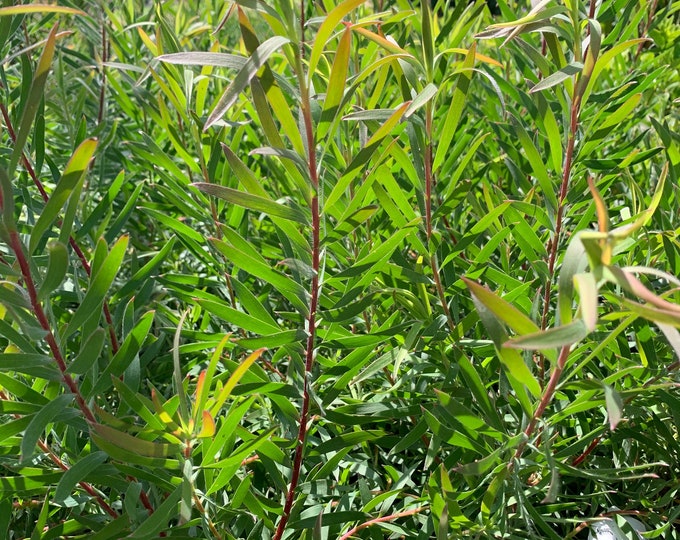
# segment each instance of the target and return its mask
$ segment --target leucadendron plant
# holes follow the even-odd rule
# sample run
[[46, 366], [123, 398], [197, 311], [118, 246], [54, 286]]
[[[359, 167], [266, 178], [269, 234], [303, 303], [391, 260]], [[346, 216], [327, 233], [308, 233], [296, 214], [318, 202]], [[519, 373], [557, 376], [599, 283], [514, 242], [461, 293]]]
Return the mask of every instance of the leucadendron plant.
[[0, 1], [0, 176], [2, 220], [0, 224], [0, 536], [11, 538], [417, 539], [508, 538], [526, 539], [675, 537], [678, 524], [678, 279], [678, 184], [680, 169], [677, 107], [678, 1], [526, 2], [293, 1], [62, 2], [60, 6], [22, 5]]

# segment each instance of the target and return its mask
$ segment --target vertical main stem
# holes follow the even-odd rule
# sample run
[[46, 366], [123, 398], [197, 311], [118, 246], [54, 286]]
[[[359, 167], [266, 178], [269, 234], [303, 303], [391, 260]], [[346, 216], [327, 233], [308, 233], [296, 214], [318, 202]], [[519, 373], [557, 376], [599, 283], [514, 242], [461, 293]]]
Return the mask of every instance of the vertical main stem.
[[[425, 115], [426, 117], [425, 132], [426, 140], [424, 162], [425, 186], [425, 221], [427, 245], [429, 251], [432, 234], [432, 193], [434, 184], [433, 163], [432, 131], [433, 121], [433, 111], [431, 102], [427, 102]], [[454, 332], [456, 326], [451, 315], [446, 299], [443, 285], [440, 278], [436, 252], [430, 253], [430, 265], [433, 275], [433, 279], [438, 297], [446, 318], [450, 330]]]
[[96, 418], [80, 392], [76, 383], [68, 372], [65, 359], [53, 333], [50, 324], [41, 304], [38, 299], [33, 277], [31, 273], [28, 261], [24, 253], [23, 246], [17, 231], [14, 229], [9, 231], [9, 239], [10, 247], [15, 255], [20, 267], [24, 284], [28, 293], [31, 306], [41, 327], [46, 333], [45, 338], [55, 361], [61, 374], [63, 383], [75, 397], [78, 406], [89, 424], [96, 424]]
[[[549, 274], [545, 289], [543, 301], [543, 310], [540, 329], [544, 330], [547, 328], [553, 279], [559, 242], [562, 230], [564, 209], [573, 165], [573, 158], [581, 101], [581, 95], [577, 93], [580, 85], [576, 83], [574, 91], [575, 94], [571, 106], [569, 131], [561, 184], [558, 199], [558, 204], [556, 217], [555, 232], [550, 243], [548, 265]], [[540, 354], [539, 359], [540, 380], [543, 381], [545, 377], [545, 358]]]
[[305, 356], [305, 369], [303, 387], [303, 397], [291, 477], [285, 500], [283, 511], [272, 540], [281, 540], [291, 513], [300, 476], [309, 424], [310, 390], [310, 378], [315, 358], [316, 318], [319, 294], [320, 246], [320, 215], [318, 191], [319, 187], [315, 138], [314, 133], [309, 94], [302, 62], [304, 51], [304, 15], [305, 1], [301, 0], [301, 31], [302, 35], [296, 69], [301, 92], [301, 107], [308, 152], [308, 169], [313, 191], [310, 203], [310, 208], [312, 216], [312, 244], [311, 249], [313, 274], [310, 287], [310, 305], [307, 320], [307, 336]]
[[539, 420], [543, 415], [547, 407], [552, 401], [569, 355], [570, 347], [567, 345], [561, 348], [560, 353], [555, 368], [552, 373], [549, 381], [544, 391], [538, 406], [530, 422], [524, 431], [526, 437], [525, 441], [519, 444], [515, 452], [514, 457], [508, 464], [508, 468], [511, 469], [515, 461], [520, 458], [529, 439], [534, 432], [537, 424]]

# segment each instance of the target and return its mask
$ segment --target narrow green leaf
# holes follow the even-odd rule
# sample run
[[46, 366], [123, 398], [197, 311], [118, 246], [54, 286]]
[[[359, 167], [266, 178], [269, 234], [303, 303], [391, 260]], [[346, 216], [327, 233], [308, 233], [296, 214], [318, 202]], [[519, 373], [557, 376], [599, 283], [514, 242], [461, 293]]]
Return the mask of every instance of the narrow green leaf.
[[137, 415], [147, 423], [149, 428], [156, 430], [162, 431], [167, 429], [167, 425], [152, 412], [153, 406], [152, 401], [136, 393], [132, 390], [118, 377], [111, 377], [112, 382], [122, 399], [130, 408]]
[[102, 328], [97, 328], [84, 342], [79, 353], [68, 365], [67, 370], [69, 373], [82, 374], [89, 370], [98, 360], [106, 338], [106, 331]]
[[551, 179], [545, 164], [543, 155], [538, 150], [521, 122], [511, 115], [511, 124], [518, 138], [519, 145], [523, 150], [530, 164], [534, 174], [537, 179], [544, 197], [553, 211], [556, 211], [558, 205], [556, 191], [556, 187]]
[[272, 325], [267, 321], [263, 321], [258, 317], [252, 316], [230, 307], [224, 302], [217, 302], [199, 298], [195, 301], [210, 313], [229, 323], [233, 324], [249, 332], [253, 332], [265, 335], [279, 332], [280, 328], [276, 325]]
[[263, 347], [250, 354], [246, 359], [241, 362], [231, 375], [217, 397], [215, 402], [210, 411], [211, 415], [215, 417], [218, 415], [222, 407], [231, 394], [232, 391], [238, 382], [248, 370], [253, 363], [258, 359], [265, 350]]
[[144, 522], [135, 529], [133, 533], [127, 536], [127, 538], [146, 539], [158, 537], [158, 533], [167, 527], [170, 520], [176, 518], [177, 514], [177, 506], [180, 500], [182, 493], [182, 485], [179, 485], [176, 490], [169, 495]]
[[130, 517], [132, 514], [125, 513], [118, 518], [110, 522], [95, 533], [91, 533], [88, 535], [91, 540], [117, 540], [124, 537], [129, 530], [130, 522]]
[[74, 398], [74, 394], [61, 394], [43, 406], [39, 412], [35, 414], [25, 431], [21, 443], [21, 461], [25, 463], [29, 461], [32, 457], [38, 440], [43, 436], [47, 425], [72, 402]]
[[0, 477], [0, 494], [7, 496], [11, 503], [11, 498], [19, 494], [38, 493], [45, 493], [46, 487], [57, 482], [61, 476], [61, 473], [50, 473], [37, 476], [20, 476]]
[[411, 116], [419, 109], [434, 98], [439, 90], [437, 86], [429, 82], [423, 89], [413, 100], [404, 114], [405, 119]]
[[623, 402], [619, 394], [611, 386], [604, 384], [604, 388], [605, 400], [610, 428], [613, 432], [622, 418]]
[[183, 464], [182, 469], [181, 484], [182, 494], [180, 499], [178, 524], [183, 525], [191, 519], [193, 486], [192, 485], [192, 477], [193, 467], [190, 459], [186, 459]]
[[[45, 45], [34, 74], [31, 88], [23, 108], [21, 119], [18, 127], [16, 131], [16, 138], [14, 146], [6, 172], [8, 177], [12, 178], [20, 160], [31, 129], [32, 124], [42, 99], [44, 88], [55, 51], [57, 35], [57, 24], [51, 30], [47, 39]], [[4, 212], [13, 207], [6, 203]], [[2, 9], [7, 10], [12, 8], [7, 7]]]
[[658, 207], [662, 197], [666, 178], [669, 168], [668, 162], [666, 163], [657, 181], [652, 199], [646, 210], [639, 214], [639, 215], [632, 224], [620, 227], [610, 232], [611, 236], [620, 240], [628, 237], [647, 224]]
[[108, 442], [122, 449], [142, 456], [156, 458], [164, 458], [170, 456], [179, 455], [180, 445], [174, 444], [154, 442], [135, 437], [117, 429], [101, 424], [95, 424], [93, 427], [95, 433]]
[[167, 242], [165, 242], [163, 246], [143, 267], [136, 271], [134, 275], [127, 279], [125, 284], [115, 293], [115, 299], [125, 298], [129, 293], [139, 289], [142, 283], [151, 276], [160, 265], [165, 262], [175, 246], [176, 238], [174, 236]]
[[212, 355], [207, 369], [202, 372], [200, 377], [196, 387], [194, 409], [193, 417], [195, 422], [198, 421], [199, 414], [206, 413], [205, 407], [209, 396], [213, 390], [212, 386], [218, 363], [221, 357], [223, 351], [230, 338], [230, 334], [226, 334], [216, 347]]
[[0, 371], [5, 372], [13, 372], [22, 373], [34, 377], [44, 378], [50, 380], [55, 380], [59, 378], [59, 373], [52, 358], [45, 355], [25, 353], [0, 353]]
[[236, 247], [221, 240], [213, 238], [209, 240], [228, 260], [238, 267], [254, 276], [259, 278], [271, 284], [297, 308], [305, 314], [307, 310], [307, 292], [304, 287], [284, 274], [273, 269], [271, 266]]
[[505, 347], [511, 342], [505, 341], [503, 345], [498, 351], [501, 362], [506, 369], [508, 377], [513, 378], [527, 388], [535, 398], [541, 396], [541, 389], [540, 384], [527, 365], [522, 355], [518, 351]]
[[43, 235], [51, 226], [57, 218], [58, 214], [73, 193], [79, 192], [78, 186], [82, 181], [86, 172], [97, 145], [96, 139], [87, 139], [76, 149], [63, 172], [61, 177], [54, 191], [51, 195], [32, 231], [29, 247], [30, 254], [35, 250]]
[[627, 49], [644, 42], [648, 41], [648, 38], [641, 38], [637, 39], [633, 39], [622, 42], [615, 45], [610, 49], [601, 54], [594, 66], [593, 70], [587, 85], [583, 93], [582, 106], [583, 107], [594, 88], [594, 86], [599, 76], [611, 62], [615, 58], [623, 53]]
[[[501, 28], [512, 28], [541, 20], [541, 18], [546, 18], [550, 12], [546, 13], [546, 6], [553, 0], [542, 0], [532, 5], [532, 8], [528, 14], [520, 18], [513, 21], [493, 24], [488, 27], [492, 29]], [[560, 6], [562, 12], [564, 11], [564, 7]]]
[[245, 66], [247, 59], [241, 56], [231, 54], [212, 52], [181, 52], [161, 55], [155, 58], [162, 62], [173, 64], [186, 65], [207, 66], [222, 67], [240, 70]]
[[18, 5], [14, 6], [0, 7], [0, 17], [5, 16], [19, 15], [35, 13], [55, 13], [79, 15], [88, 15], [81, 10], [74, 8], [63, 6], [43, 4], [28, 4], [26, 5]]
[[673, 326], [680, 329], [680, 313], [676, 310], [671, 310], [654, 307], [648, 304], [646, 305], [631, 301], [626, 299], [622, 299], [621, 302], [627, 309], [641, 317], [654, 322], [658, 325], [659, 323]]
[[423, 58], [426, 76], [428, 81], [432, 80], [433, 76], [435, 60], [435, 37], [433, 31], [433, 24], [431, 6], [429, 3], [421, 3], [421, 31], [422, 37], [421, 37], [423, 53]]
[[241, 93], [273, 53], [285, 44], [291, 42], [288, 38], [281, 36], [274, 36], [263, 42], [246, 62], [232, 82], [226, 89], [216, 106], [207, 119], [203, 130], [206, 131], [213, 125], [220, 120], [225, 113], [236, 101]]
[[596, 278], [592, 273], [582, 273], [574, 276], [574, 282], [579, 293], [581, 314], [582, 319], [588, 332], [594, 331], [598, 318], [598, 290]]
[[203, 192], [217, 197], [242, 207], [259, 212], [308, 225], [308, 219], [304, 212], [281, 204], [266, 198], [232, 189], [224, 186], [208, 183], [195, 183], [193, 185]]
[[188, 404], [189, 400], [183, 382], [183, 377], [181, 367], [179, 350], [180, 346], [182, 327], [186, 318], [189, 313], [188, 309], [181, 314], [174, 336], [172, 349], [173, 365], [173, 380], [175, 388], [175, 393], [178, 397], [179, 401], [180, 418], [188, 424], [190, 417]]
[[320, 119], [317, 127], [316, 140], [321, 140], [326, 136], [333, 121], [338, 117], [341, 112], [339, 107], [344, 94], [347, 78], [351, 48], [351, 31], [349, 27], [344, 30], [339, 44], [336, 50], [329, 80], [325, 99], [323, 105]]
[[401, 120], [411, 102], [406, 102], [397, 107], [392, 114], [380, 127], [366, 143], [365, 145], [354, 158], [334, 187], [325, 202], [324, 209], [330, 209], [342, 196], [352, 181], [366, 166], [368, 162], [379, 146]]
[[529, 90], [529, 93], [533, 93], [545, 90], [552, 87], [573, 76], [579, 73], [583, 70], [583, 64], [579, 62], [572, 62], [556, 72], [543, 79]]
[[313, 46], [310, 55], [308, 71], [310, 80], [315, 71], [326, 44], [337, 26], [347, 14], [365, 2], [365, 0], [344, 0], [330, 11], [316, 32]]
[[539, 331], [540, 329], [534, 322], [512, 305], [488, 289], [467, 278], [463, 277], [462, 279], [472, 294], [490, 311], [499, 319], [519, 335], [531, 334]]
[[102, 371], [99, 378], [90, 391], [88, 395], [93, 396], [106, 390], [112, 385], [111, 376], [120, 377], [134, 360], [144, 343], [153, 323], [155, 312], [150, 310], [142, 315], [131, 331], [129, 331], [119, 349], [114, 356]]
[[100, 451], [96, 451], [84, 457], [71, 466], [63, 475], [57, 486], [53, 497], [56, 503], [60, 503], [69, 497], [77, 483], [84, 480], [86, 476], [96, 470], [101, 464], [105, 462], [107, 458], [107, 453]]
[[445, 120], [439, 131], [439, 138], [433, 164], [433, 169], [436, 173], [450, 152], [450, 146], [460, 121], [473, 75], [473, 70], [476, 51], [476, 42], [469, 50], [459, 70], [453, 92], [450, 105]]
[[482, 517], [485, 521], [489, 519], [490, 514], [498, 493], [503, 485], [509, 473], [509, 469], [503, 465], [499, 472], [496, 472], [494, 477], [482, 498], [480, 509]]
[[352, 25], [352, 31], [356, 32], [377, 44], [390, 53], [398, 55], [404, 55], [403, 58], [416, 64], [418, 62], [413, 56], [409, 54], [395, 42], [393, 38], [388, 39], [377, 33], [371, 31], [358, 25]]
[[43, 300], [47, 298], [51, 292], [57, 289], [62, 282], [68, 269], [69, 259], [68, 250], [64, 244], [56, 241], [50, 241], [47, 246], [49, 258], [45, 276], [38, 292], [38, 299]]
[[583, 320], [579, 319], [569, 324], [551, 328], [542, 332], [516, 337], [505, 342], [504, 346], [518, 349], [533, 350], [538, 350], [553, 349], [573, 344], [585, 338], [589, 332]]
[[96, 274], [92, 276], [88, 289], [83, 300], [73, 316], [70, 322], [63, 331], [62, 337], [66, 338], [75, 332], [92, 317], [93, 312], [99, 314], [106, 295], [113, 282], [113, 281], [119, 270], [126, 252], [129, 237], [125, 235], [116, 242], [109, 253], [104, 260], [101, 268]]
[[30, 299], [29, 299], [26, 290], [18, 284], [11, 281], [4, 280], [0, 280], [0, 302], [8, 307], [15, 307], [27, 310], [31, 309]]

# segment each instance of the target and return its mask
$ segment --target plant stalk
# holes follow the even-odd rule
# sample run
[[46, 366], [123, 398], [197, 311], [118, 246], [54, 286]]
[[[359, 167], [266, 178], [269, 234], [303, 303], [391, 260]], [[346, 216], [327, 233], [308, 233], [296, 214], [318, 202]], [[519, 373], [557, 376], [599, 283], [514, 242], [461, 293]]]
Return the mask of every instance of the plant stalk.
[[309, 93], [302, 65], [302, 60], [304, 49], [304, 13], [305, 1], [301, 0], [302, 35], [297, 62], [296, 69], [301, 92], [301, 107], [308, 152], [308, 169], [313, 191], [310, 203], [312, 219], [312, 264], [313, 274], [310, 287], [310, 307], [307, 319], [307, 336], [305, 356], [305, 369], [303, 387], [303, 398], [292, 472], [282, 514], [276, 529], [273, 540], [281, 540], [291, 513], [300, 476], [308, 429], [310, 401], [310, 379], [315, 357], [316, 319], [319, 291], [320, 247], [320, 216], [318, 192], [319, 183], [315, 140]]

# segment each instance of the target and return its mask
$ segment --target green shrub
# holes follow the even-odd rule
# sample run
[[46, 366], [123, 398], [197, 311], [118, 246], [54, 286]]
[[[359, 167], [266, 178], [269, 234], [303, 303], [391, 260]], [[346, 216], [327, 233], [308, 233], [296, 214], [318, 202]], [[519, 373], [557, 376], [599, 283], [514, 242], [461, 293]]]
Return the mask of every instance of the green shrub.
[[492, 16], [484, 0], [456, 4], [340, 2], [187, 2], [63, 2], [71, 7], [0, 6], [1, 164], [0, 413], [0, 529], [7, 538], [495, 538], [580, 538], [677, 537], [680, 403], [677, 394], [680, 348], [678, 182], [680, 167], [678, 117], [680, 2], [541, 2], [534, 6], [499, 3], [500, 16]]

